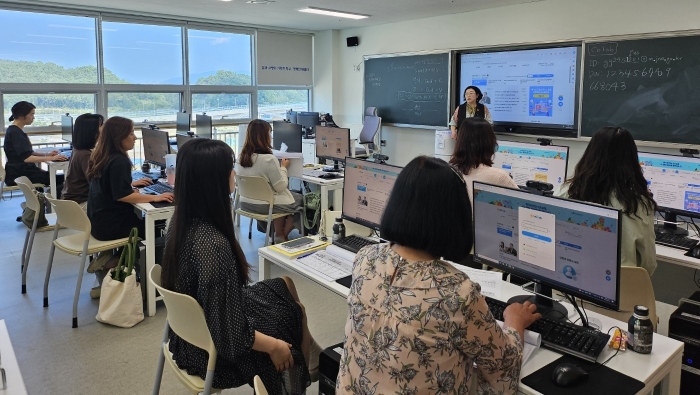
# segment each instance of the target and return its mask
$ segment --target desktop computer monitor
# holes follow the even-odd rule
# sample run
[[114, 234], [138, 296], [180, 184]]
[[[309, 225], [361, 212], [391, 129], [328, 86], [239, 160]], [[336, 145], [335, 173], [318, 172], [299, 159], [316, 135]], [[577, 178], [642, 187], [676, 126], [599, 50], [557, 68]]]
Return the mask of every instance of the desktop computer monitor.
[[555, 190], [565, 182], [567, 172], [569, 147], [517, 142], [499, 140], [497, 149], [495, 153], [493, 167], [506, 170], [518, 186], [525, 186], [527, 181], [531, 180], [549, 183], [553, 185]]
[[178, 112], [176, 115], [176, 133], [185, 133], [190, 132], [191, 124], [191, 114], [183, 112]]
[[181, 133], [177, 133], [176, 135], [177, 149], [180, 150], [185, 143], [195, 138], [196, 137], [185, 133], [186, 134]]
[[315, 138], [316, 144], [316, 156], [321, 159], [327, 159], [335, 161], [335, 167], [337, 168], [339, 162], [344, 162], [346, 157], [350, 157], [350, 129], [346, 128], [338, 128], [321, 126], [317, 126]]
[[301, 125], [282, 121], [273, 121], [272, 125], [273, 131], [273, 147], [275, 150], [282, 151], [282, 142], [287, 146], [286, 152], [293, 152], [297, 153], [302, 152], [302, 134], [303, 136]]
[[297, 123], [297, 112], [292, 110], [288, 110], [285, 115], [286, 119], [291, 123]]
[[73, 122], [73, 118], [67, 114], [62, 116], [61, 117], [61, 138], [67, 142], [72, 143]]
[[377, 230], [379, 229], [383, 212], [397, 178], [402, 168], [397, 166], [383, 164], [347, 157], [345, 161], [345, 170], [343, 195], [342, 218], [361, 225]]
[[683, 235], [687, 234], [687, 230], [675, 226], [678, 214], [696, 218], [700, 218], [700, 158], [642, 152], [638, 152], [638, 159], [649, 189], [652, 193], [660, 211], [664, 212], [665, 224], [656, 226], [658, 232]]
[[297, 123], [301, 125], [302, 127], [306, 129], [306, 135], [309, 136], [314, 134], [315, 128], [316, 125], [320, 125], [320, 117], [318, 112], [298, 112], [296, 118]]
[[[552, 288], [616, 311], [619, 307], [621, 220], [621, 211], [609, 207], [577, 201], [539, 195], [516, 189], [474, 182], [473, 214], [474, 244], [474, 258], [476, 262], [494, 267], [536, 283], [535, 291], [540, 294], [532, 297], [522, 296], [514, 297], [508, 302], [521, 302], [528, 300], [538, 305], [538, 311], [549, 318], [556, 320], [565, 319], [567, 312], [564, 307], [543, 296], [551, 297]], [[556, 310], [566, 315], [553, 314]]]
[[197, 137], [211, 139], [213, 135], [212, 130], [212, 117], [204, 114], [196, 114], [196, 133]]
[[168, 133], [166, 131], [162, 130], [146, 128], [142, 128], [142, 139], [144, 158], [146, 162], [165, 168], [165, 155], [170, 154], [170, 146]]

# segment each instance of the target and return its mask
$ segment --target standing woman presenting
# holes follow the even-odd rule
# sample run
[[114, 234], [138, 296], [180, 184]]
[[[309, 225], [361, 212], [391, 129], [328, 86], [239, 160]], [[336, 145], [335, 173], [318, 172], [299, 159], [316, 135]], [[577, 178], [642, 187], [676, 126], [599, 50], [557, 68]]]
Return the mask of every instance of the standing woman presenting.
[[464, 120], [471, 117], [484, 119], [492, 125], [493, 123], [490, 112], [484, 104], [479, 103], [483, 97], [481, 90], [475, 86], [468, 86], [464, 92], [464, 98], [465, 102], [457, 107], [449, 124], [452, 134], [452, 139], [456, 138], [458, 128]]

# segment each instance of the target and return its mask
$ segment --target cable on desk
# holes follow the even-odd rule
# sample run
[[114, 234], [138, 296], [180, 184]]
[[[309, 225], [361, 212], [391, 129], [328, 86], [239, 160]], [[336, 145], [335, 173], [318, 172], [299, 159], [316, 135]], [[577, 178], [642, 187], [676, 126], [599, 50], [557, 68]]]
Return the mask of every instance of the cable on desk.
[[[600, 367], [605, 365], [611, 360], [619, 353], [620, 349], [619, 345], [615, 353], [610, 357], [602, 363], [598, 364], [589, 370], [587, 371], [590, 372]], [[608, 335], [610, 335], [610, 331], [613, 329], [617, 329], [621, 331], [622, 333], [622, 329], [617, 326], [612, 326], [607, 332]]]

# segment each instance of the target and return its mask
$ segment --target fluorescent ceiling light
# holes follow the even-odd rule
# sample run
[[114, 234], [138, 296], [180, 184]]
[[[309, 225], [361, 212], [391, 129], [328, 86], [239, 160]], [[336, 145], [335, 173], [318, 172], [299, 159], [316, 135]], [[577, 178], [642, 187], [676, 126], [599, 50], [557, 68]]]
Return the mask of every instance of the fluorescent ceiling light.
[[301, 12], [317, 14], [329, 16], [339, 17], [353, 19], [364, 19], [369, 17], [369, 15], [365, 15], [338, 11], [325, 9], [314, 7], [306, 7], [308, 8], [298, 10]]

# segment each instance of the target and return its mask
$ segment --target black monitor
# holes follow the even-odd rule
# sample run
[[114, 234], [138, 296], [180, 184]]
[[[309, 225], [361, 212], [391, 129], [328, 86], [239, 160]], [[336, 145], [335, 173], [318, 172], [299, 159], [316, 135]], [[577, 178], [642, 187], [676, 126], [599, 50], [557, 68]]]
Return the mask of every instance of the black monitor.
[[212, 117], [204, 114], [196, 114], [196, 131], [197, 137], [211, 139], [213, 135], [212, 130]]
[[170, 154], [170, 146], [168, 133], [165, 130], [153, 129], [145, 127], [141, 129], [142, 133], [142, 139], [144, 159], [147, 162], [165, 168], [165, 155]]
[[191, 114], [183, 112], [178, 112], [176, 115], [176, 133], [186, 133], [190, 132], [191, 124]]
[[320, 117], [318, 112], [298, 112], [296, 118], [297, 123], [301, 125], [306, 131], [306, 136], [313, 135], [315, 126], [320, 124]]
[[72, 143], [73, 139], [72, 137], [73, 127], [73, 118], [69, 114], [61, 115], [61, 138], [67, 142]]
[[347, 157], [345, 161], [345, 170], [343, 195], [342, 218], [375, 230], [379, 229], [382, 215], [396, 180], [402, 168], [396, 166]]
[[344, 162], [346, 157], [350, 157], [350, 129], [346, 128], [338, 128], [322, 126], [317, 126], [315, 135], [316, 147], [316, 156], [321, 159], [328, 159], [334, 161], [334, 170], [339, 170], [338, 162]]
[[687, 229], [678, 228], [675, 224], [677, 220], [677, 215], [700, 218], [700, 158], [639, 152], [638, 158], [649, 189], [652, 193], [660, 211], [664, 212], [664, 225], [656, 225], [658, 232], [684, 235], [688, 235]]
[[536, 304], [539, 312], [551, 319], [558, 320], [567, 318], [566, 308], [551, 299], [553, 288], [571, 296], [580, 298], [610, 309], [618, 310], [620, 294], [619, 290], [621, 259], [621, 212], [614, 208], [577, 201], [534, 194], [525, 191], [482, 183], [474, 181], [473, 204], [474, 257], [476, 262], [491, 266], [535, 282], [535, 296], [515, 296], [508, 302], [522, 302], [528, 300]]
[[497, 140], [498, 148], [495, 153], [492, 167], [506, 170], [518, 186], [525, 186], [527, 181], [531, 180], [549, 183], [553, 185], [555, 190], [565, 182], [567, 172], [569, 147], [565, 146], [543, 145], [539, 144]]
[[282, 151], [282, 142], [287, 146], [286, 152], [293, 152], [297, 153], [302, 152], [302, 132], [301, 125], [297, 124], [289, 123], [282, 121], [273, 121], [272, 125], [273, 131], [273, 149]]
[[195, 138], [196, 137], [186, 133], [177, 133], [176, 135], [177, 149], [180, 150], [185, 143]]
[[291, 110], [286, 111], [286, 113], [285, 115], [287, 120], [292, 123], [297, 123], [297, 112], [290, 109]]

